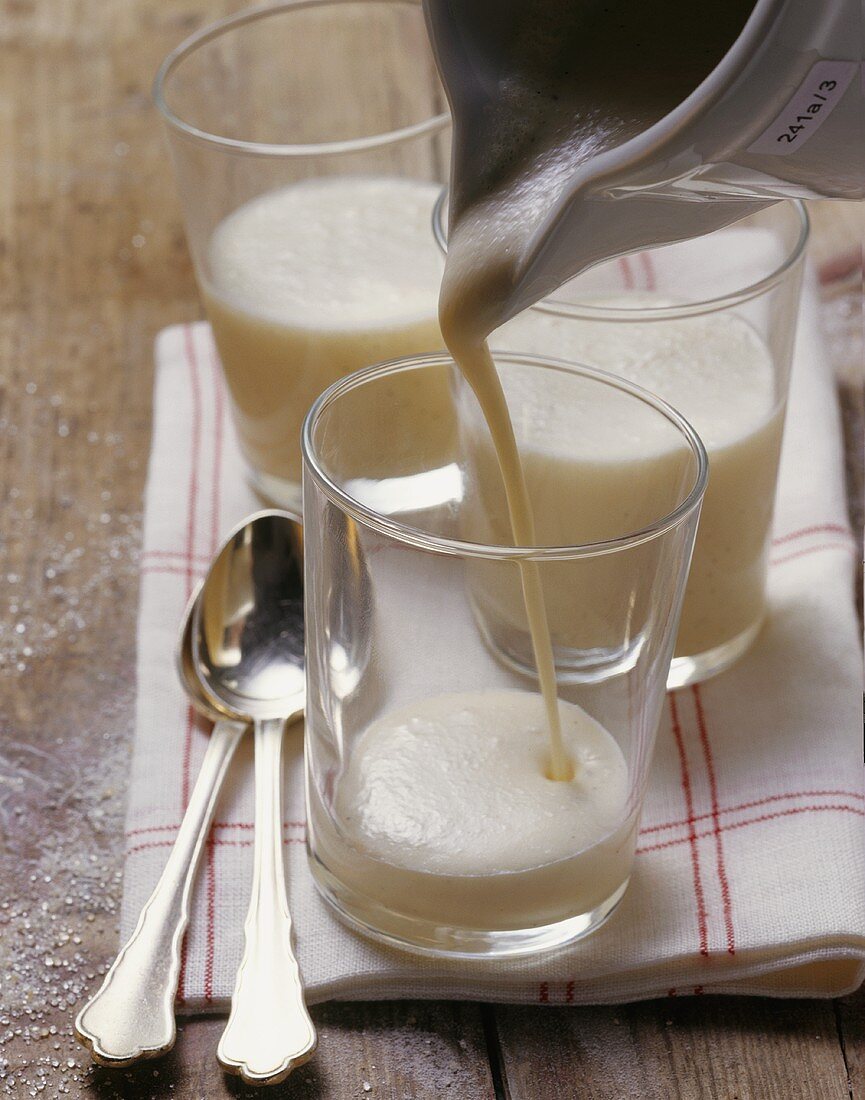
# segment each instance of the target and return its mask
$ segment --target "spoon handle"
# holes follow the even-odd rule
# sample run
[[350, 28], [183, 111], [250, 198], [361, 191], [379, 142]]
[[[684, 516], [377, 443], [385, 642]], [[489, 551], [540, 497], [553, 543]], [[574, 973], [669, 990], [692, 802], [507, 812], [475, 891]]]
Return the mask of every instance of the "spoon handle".
[[285, 721], [272, 719], [255, 722], [255, 829], [252, 895], [245, 923], [245, 946], [236, 981], [228, 1023], [218, 1045], [217, 1057], [224, 1070], [240, 1075], [248, 1084], [276, 1084], [313, 1055], [317, 1037], [305, 1005], [301, 979], [292, 944], [292, 924], [286, 896], [282, 838], [282, 746]]
[[189, 900], [197, 866], [208, 834], [217, 799], [229, 762], [247, 726], [239, 722], [225, 720], [217, 722], [210, 736], [205, 756], [174, 844], [161, 877], [141, 913], [134, 932], [110, 968], [98, 992], [80, 1011], [74, 1024], [76, 1037], [89, 1049], [95, 1062], [116, 1068], [161, 1055], [173, 1046], [176, 1032], [173, 1008], [180, 968], [180, 948], [189, 913]]

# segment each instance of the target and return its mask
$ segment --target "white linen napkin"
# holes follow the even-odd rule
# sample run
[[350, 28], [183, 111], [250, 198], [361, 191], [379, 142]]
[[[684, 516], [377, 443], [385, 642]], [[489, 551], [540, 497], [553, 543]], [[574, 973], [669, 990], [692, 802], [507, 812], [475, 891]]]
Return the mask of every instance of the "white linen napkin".
[[[736, 668], [706, 684], [667, 696], [631, 886], [617, 911], [598, 932], [573, 946], [529, 960], [471, 965], [432, 960], [380, 947], [342, 927], [316, 893], [305, 862], [301, 730], [289, 733], [284, 841], [299, 959], [310, 1001], [429, 997], [551, 1003], [600, 1003], [709, 992], [790, 996], [837, 995], [854, 990], [865, 978], [865, 817], [861, 759], [861, 657], [852, 594], [858, 553], [846, 521], [839, 422], [834, 389], [819, 340], [815, 291], [809, 283], [801, 312], [770, 573], [771, 616], [755, 646]], [[208, 727], [191, 715], [175, 675], [171, 653], [187, 596], [228, 529], [261, 504], [246, 486], [209, 328], [201, 324], [168, 328], [158, 337], [153, 441], [146, 498], [138, 639], [138, 702], [128, 814], [121, 936], [126, 939], [165, 862], [205, 748]], [[179, 1002], [184, 1011], [225, 1011], [233, 988], [251, 877], [252, 811], [251, 738], [247, 738], [234, 762], [201, 868], [183, 955]], [[747, 256], [707, 254], [705, 244], [691, 247], [692, 262], [744, 270]], [[639, 263], [622, 267], [624, 281], [639, 287]]]

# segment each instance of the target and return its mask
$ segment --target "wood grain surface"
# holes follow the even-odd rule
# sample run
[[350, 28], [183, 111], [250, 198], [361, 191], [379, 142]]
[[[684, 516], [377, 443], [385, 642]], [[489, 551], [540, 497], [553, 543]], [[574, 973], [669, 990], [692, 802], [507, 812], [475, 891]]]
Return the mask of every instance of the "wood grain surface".
[[[134, 708], [135, 630], [142, 495], [149, 444], [153, 338], [160, 327], [201, 315], [158, 119], [150, 103], [149, 85], [160, 58], [187, 33], [240, 5], [200, 0], [3, 0], [0, 11], [0, 773], [0, 1096], [210, 1099], [252, 1094], [217, 1071], [214, 1054], [221, 1021], [207, 1017], [183, 1021], [176, 1050], [166, 1059], [120, 1075], [93, 1069], [71, 1036], [71, 1015], [116, 952], [124, 799]], [[545, 1100], [555, 1097], [775, 1100], [865, 1098], [865, 1003], [860, 996], [836, 1003], [703, 998], [600, 1009], [498, 1008], [469, 1004], [411, 1003], [325, 1006], [314, 1011], [322, 1039], [315, 1060], [271, 1095], [326, 1100], [349, 1097]], [[862, 527], [862, 379], [861, 288], [849, 255], [861, 233], [861, 209], [825, 203], [815, 210], [815, 254], [827, 277], [824, 317], [841, 388], [847, 433], [851, 514]]]

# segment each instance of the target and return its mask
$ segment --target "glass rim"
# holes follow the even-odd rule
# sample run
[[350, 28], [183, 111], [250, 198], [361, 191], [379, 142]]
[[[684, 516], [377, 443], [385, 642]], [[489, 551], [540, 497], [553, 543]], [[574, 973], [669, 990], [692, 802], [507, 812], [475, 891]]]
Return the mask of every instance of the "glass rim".
[[671, 405], [645, 388], [604, 370], [551, 357], [512, 353], [494, 353], [496, 362], [552, 369], [594, 380], [636, 398], [663, 415], [684, 437], [697, 463], [692, 487], [683, 500], [671, 511], [635, 531], [595, 542], [565, 546], [509, 546], [478, 543], [437, 535], [395, 520], [360, 502], [334, 482], [318, 461], [312, 437], [315, 426], [327, 408], [345, 394], [369, 382], [408, 370], [454, 365], [453, 357], [443, 352], [393, 359], [361, 369], [336, 381], [317, 398], [305, 417], [301, 433], [304, 485], [309, 472], [325, 496], [355, 520], [389, 538], [420, 550], [458, 557], [516, 561], [546, 561], [596, 557], [614, 553], [651, 541], [683, 523], [701, 505], [708, 479], [709, 460], [704, 444], [690, 423]]
[[[701, 315], [741, 304], [761, 295], [779, 283], [787, 273], [802, 260], [810, 237], [810, 219], [803, 200], [796, 199], [773, 202], [769, 206], [792, 208], [797, 216], [798, 232], [794, 244], [781, 262], [766, 275], [742, 288], [714, 297], [675, 305], [659, 306], [603, 306], [584, 303], [569, 303], [549, 296], [527, 308], [548, 314], [576, 319], [634, 322], [644, 323]], [[441, 253], [447, 256], [447, 238], [444, 226], [444, 213], [450, 190], [445, 186], [437, 199], [432, 212], [432, 233]], [[635, 249], [614, 259], [647, 251], [646, 249]], [[726, 226], [711, 232], [723, 232]], [[671, 242], [667, 247], [679, 242]]]
[[404, 6], [421, 10], [420, 0], [281, 0], [277, 3], [262, 4], [226, 17], [200, 29], [187, 37], [164, 58], [157, 71], [152, 90], [154, 103], [168, 124], [185, 137], [226, 152], [268, 157], [308, 157], [347, 154], [381, 148], [444, 130], [452, 122], [449, 111], [430, 116], [408, 126], [356, 138], [314, 143], [270, 143], [231, 138], [196, 127], [182, 118], [169, 107], [166, 96], [166, 85], [179, 65], [200, 47], [221, 36], [263, 18], [323, 5], [361, 4], [370, 2]]

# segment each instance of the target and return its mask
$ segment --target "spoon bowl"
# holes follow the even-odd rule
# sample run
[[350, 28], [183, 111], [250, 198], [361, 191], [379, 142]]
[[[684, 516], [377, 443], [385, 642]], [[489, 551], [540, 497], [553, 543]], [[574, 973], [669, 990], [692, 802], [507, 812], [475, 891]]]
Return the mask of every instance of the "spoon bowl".
[[234, 719], [235, 713], [222, 707], [218, 707], [205, 692], [196, 671], [193, 653], [193, 621], [195, 609], [204, 582], [199, 580], [195, 585], [187, 603], [174, 655], [175, 667], [184, 690], [195, 710], [203, 716], [214, 722], [227, 718]]
[[278, 718], [288, 722], [304, 713], [305, 695], [303, 632], [303, 539], [301, 524], [286, 512], [264, 511], [250, 517], [229, 536], [207, 575], [191, 622], [193, 667], [202, 694], [217, 711], [247, 720]]

